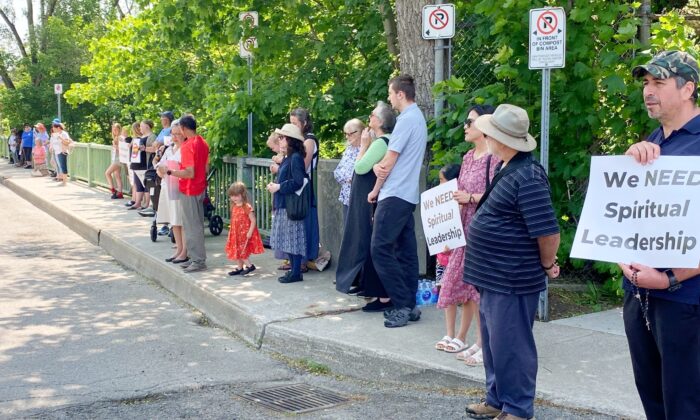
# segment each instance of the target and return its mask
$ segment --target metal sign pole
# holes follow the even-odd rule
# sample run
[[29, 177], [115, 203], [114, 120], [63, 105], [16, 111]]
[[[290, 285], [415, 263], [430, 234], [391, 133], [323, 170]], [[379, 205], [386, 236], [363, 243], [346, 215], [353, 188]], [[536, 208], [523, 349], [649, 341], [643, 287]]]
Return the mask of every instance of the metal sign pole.
[[62, 120], [61, 117], [61, 95], [59, 92], [57, 95], [57, 100], [58, 108], [57, 112], [59, 121], [60, 120]]
[[[248, 115], [248, 122], [247, 145], [247, 151], [248, 157], [252, 157], [253, 153], [253, 114], [251, 111]], [[248, 61], [249, 72], [248, 87], [248, 95], [252, 97], [252, 55], [249, 55], [247, 59]]]
[[[550, 101], [550, 80], [551, 68], [544, 68], [542, 71], [541, 127], [540, 146], [540, 162], [548, 175], [549, 134], [549, 121], [550, 113], [549, 109]], [[546, 285], [546, 289], [540, 293], [538, 308], [538, 316], [541, 321], [549, 321], [548, 285], [548, 279], [545, 275]]]

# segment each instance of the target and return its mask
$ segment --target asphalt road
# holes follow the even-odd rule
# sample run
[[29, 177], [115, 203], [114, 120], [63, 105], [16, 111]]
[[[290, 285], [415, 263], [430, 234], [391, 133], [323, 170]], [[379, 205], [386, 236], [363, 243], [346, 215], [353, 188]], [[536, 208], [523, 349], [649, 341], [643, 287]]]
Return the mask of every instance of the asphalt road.
[[[256, 350], [227, 332], [209, 324], [200, 314], [137, 273], [127, 270], [99, 248], [90, 244], [66, 227], [0, 185], [0, 371], [0, 418], [81, 419], [161, 419], [184, 418], [211, 419], [265, 419], [290, 417], [241, 398], [239, 394], [272, 386], [301, 383], [335, 392], [349, 401], [335, 407], [300, 415], [304, 419], [393, 419], [464, 418], [464, 405], [480, 398], [479, 390], [421, 388], [421, 384], [390, 385], [335, 376], [321, 366], [313, 366]], [[538, 405], [535, 413], [539, 419], [606, 419], [610, 417], [571, 411], [557, 407]]]

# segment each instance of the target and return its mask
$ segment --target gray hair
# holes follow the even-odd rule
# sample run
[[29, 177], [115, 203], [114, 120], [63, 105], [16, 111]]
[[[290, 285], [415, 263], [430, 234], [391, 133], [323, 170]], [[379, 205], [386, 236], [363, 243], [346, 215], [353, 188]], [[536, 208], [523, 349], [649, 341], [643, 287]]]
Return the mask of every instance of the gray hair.
[[396, 116], [394, 112], [391, 107], [382, 101], [378, 101], [376, 107], [377, 112], [375, 113], [375, 117], [381, 121], [381, 129], [386, 133], [391, 133], [395, 127], [396, 121]]
[[345, 123], [344, 128], [351, 128], [356, 131], [360, 131], [364, 130], [365, 126], [363, 122], [356, 118], [354, 118], [349, 120]]
[[692, 80], [688, 80], [681, 76], [674, 75], [673, 78], [675, 80], [677, 89], [682, 89], [680, 88], [684, 87], [687, 82], [691, 82], [694, 83], [694, 88], [692, 96], [692, 97], [695, 102], [698, 98], [698, 88], [697, 83], [693, 82]]

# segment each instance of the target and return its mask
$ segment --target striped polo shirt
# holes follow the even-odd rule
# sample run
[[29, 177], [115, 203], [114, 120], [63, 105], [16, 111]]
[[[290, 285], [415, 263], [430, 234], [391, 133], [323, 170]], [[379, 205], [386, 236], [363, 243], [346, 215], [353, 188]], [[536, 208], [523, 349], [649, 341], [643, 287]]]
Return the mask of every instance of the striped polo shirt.
[[530, 162], [503, 176], [496, 184], [484, 203], [480, 206], [470, 224], [464, 265], [464, 281], [487, 290], [509, 294], [528, 294], [542, 291], [546, 286], [546, 275], [542, 267], [537, 238], [557, 234], [559, 229], [552, 205], [548, 180], [543, 167], [532, 159], [531, 153], [520, 152], [518, 157], [526, 158]]

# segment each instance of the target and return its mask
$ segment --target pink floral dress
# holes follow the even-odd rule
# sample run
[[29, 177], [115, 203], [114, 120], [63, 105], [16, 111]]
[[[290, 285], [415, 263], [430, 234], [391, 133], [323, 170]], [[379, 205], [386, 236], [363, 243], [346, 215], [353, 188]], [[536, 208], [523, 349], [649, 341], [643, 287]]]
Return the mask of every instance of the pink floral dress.
[[[437, 307], [443, 309], [450, 305], [465, 303], [469, 301], [479, 302], [479, 295], [474, 286], [463, 282], [463, 273], [465, 246], [453, 250], [442, 277], [442, 285], [439, 296]], [[463, 159], [458, 180], [458, 190], [474, 194], [480, 194], [484, 192], [486, 187], [486, 167], [489, 153], [478, 159], [474, 159], [474, 148], [466, 153]], [[469, 225], [476, 211], [477, 203], [468, 203], [460, 206], [460, 213], [465, 235], [468, 235]], [[490, 157], [489, 179], [493, 179], [495, 169], [500, 160], [494, 156]]]

